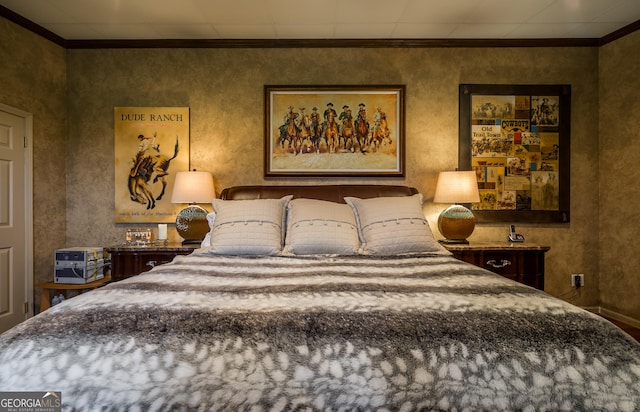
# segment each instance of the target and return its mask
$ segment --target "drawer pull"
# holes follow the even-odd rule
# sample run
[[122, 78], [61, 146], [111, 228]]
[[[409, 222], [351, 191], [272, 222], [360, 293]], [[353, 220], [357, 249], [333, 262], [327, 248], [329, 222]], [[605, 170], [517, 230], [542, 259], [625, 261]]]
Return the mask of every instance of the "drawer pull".
[[157, 262], [154, 260], [150, 261], [149, 260], [146, 264], [146, 266], [148, 266], [152, 268], [154, 268], [156, 266]]
[[491, 260], [487, 261], [486, 264], [495, 268], [502, 268], [507, 266], [511, 264], [511, 263], [509, 260], [503, 259], [498, 262], [497, 263], [496, 260]]

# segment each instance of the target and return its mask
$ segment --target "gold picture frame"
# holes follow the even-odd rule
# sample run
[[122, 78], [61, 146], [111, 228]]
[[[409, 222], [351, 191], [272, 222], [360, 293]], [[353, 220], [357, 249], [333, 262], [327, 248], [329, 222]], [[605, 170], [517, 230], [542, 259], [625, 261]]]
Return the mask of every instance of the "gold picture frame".
[[404, 97], [405, 89], [404, 85], [378, 86], [280, 86], [267, 85], [264, 90], [265, 110], [264, 151], [265, 177], [344, 176], [404, 176], [404, 145]]

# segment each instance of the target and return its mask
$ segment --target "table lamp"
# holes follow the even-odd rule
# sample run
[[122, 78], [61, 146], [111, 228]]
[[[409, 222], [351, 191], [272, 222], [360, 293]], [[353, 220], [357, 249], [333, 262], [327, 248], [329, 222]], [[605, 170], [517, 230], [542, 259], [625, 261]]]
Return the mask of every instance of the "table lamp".
[[171, 203], [188, 203], [189, 205], [178, 213], [176, 220], [176, 229], [179, 235], [184, 239], [183, 244], [200, 244], [209, 230], [209, 226], [206, 217], [207, 211], [196, 203], [211, 203], [215, 195], [215, 190], [211, 172], [189, 171], [177, 172], [171, 199]]
[[475, 217], [471, 211], [460, 203], [476, 203], [480, 201], [475, 171], [447, 171], [439, 173], [435, 194], [433, 199], [434, 203], [455, 203], [443, 211], [438, 218], [438, 228], [440, 232], [445, 238], [441, 243], [460, 243], [464, 244], [468, 243], [467, 239], [473, 232], [475, 225]]

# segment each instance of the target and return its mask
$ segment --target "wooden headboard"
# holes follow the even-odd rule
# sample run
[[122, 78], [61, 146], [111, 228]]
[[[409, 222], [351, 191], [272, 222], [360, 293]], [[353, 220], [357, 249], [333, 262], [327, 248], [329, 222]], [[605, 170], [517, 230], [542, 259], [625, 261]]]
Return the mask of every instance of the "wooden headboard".
[[417, 189], [409, 186], [395, 185], [285, 185], [281, 186], [269, 185], [255, 185], [251, 186], [234, 186], [223, 189], [219, 198], [226, 200], [275, 199], [288, 195], [293, 195], [294, 198], [303, 198], [316, 199], [344, 203], [344, 198], [349, 196], [363, 198], [405, 196], [410, 196], [418, 193]]

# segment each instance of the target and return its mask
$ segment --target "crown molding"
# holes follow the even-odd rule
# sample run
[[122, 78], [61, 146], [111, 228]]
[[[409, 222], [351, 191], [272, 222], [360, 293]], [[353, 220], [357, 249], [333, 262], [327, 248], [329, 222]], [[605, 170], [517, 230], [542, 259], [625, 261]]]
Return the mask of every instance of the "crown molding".
[[41, 26], [25, 18], [5, 7], [0, 5], [0, 16], [5, 18], [10, 21], [50, 41], [63, 47], [66, 47], [66, 40]]
[[607, 35], [603, 36], [600, 40], [599, 45], [601, 46], [609, 43], [619, 39], [640, 29], [640, 20], [637, 21], [626, 26]]
[[197, 39], [131, 40], [66, 40], [67, 49], [139, 48], [490, 48], [513, 47], [598, 47], [599, 39], [590, 39], [583, 39]]
[[640, 29], [640, 20], [624, 27], [601, 38], [554, 38], [532, 39], [182, 39], [120, 40], [116, 39], [96, 40], [68, 40], [61, 37], [39, 25], [0, 5], [0, 16], [5, 18], [67, 49], [99, 49], [122, 48], [494, 48], [517, 47], [598, 47], [616, 40]]

